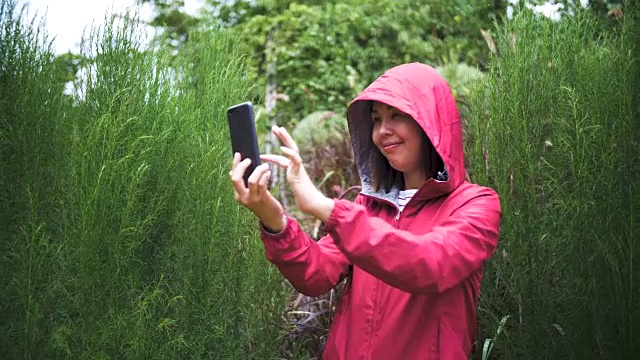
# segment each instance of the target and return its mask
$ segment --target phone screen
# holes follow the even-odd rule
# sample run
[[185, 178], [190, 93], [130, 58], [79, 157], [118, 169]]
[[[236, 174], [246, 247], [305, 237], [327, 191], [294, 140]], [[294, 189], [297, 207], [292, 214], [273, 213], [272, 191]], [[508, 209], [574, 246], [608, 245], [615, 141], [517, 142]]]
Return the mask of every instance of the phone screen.
[[257, 166], [261, 163], [256, 131], [253, 107], [251, 102], [245, 102], [231, 107], [227, 110], [228, 122], [229, 127], [233, 153], [237, 152], [241, 154], [241, 159], [250, 158], [252, 162], [244, 175], [245, 186], [248, 186], [248, 178]]

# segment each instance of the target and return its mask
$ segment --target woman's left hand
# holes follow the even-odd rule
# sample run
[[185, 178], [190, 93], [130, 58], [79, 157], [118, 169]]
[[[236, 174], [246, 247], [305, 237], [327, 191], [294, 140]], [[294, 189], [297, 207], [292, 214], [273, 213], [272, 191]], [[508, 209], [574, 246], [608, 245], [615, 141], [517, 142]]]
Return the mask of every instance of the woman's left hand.
[[315, 217], [323, 222], [327, 220], [334, 206], [334, 202], [322, 194], [315, 186], [309, 177], [302, 163], [297, 144], [283, 127], [272, 126], [272, 133], [280, 139], [284, 146], [279, 147], [286, 156], [270, 154], [266, 155], [261, 155], [261, 159], [286, 169], [286, 173], [287, 181], [291, 187], [294, 195], [297, 207], [302, 211]]

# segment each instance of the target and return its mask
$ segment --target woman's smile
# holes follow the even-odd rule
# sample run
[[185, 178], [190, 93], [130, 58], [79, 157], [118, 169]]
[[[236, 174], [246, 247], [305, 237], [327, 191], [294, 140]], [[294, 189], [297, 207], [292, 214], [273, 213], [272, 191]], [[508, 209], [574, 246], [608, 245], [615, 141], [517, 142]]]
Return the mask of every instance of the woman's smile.
[[402, 144], [401, 142], [392, 142], [384, 144], [383, 145], [383, 149], [386, 154], [390, 154], [399, 148]]

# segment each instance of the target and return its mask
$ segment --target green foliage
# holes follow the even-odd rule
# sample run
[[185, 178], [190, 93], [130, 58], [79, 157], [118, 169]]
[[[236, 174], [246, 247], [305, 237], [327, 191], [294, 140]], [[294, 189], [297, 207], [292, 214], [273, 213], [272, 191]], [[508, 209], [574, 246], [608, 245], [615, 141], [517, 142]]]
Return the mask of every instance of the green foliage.
[[325, 144], [333, 140], [338, 142], [342, 142], [348, 139], [347, 121], [344, 117], [338, 116], [334, 113], [325, 111], [319, 111], [311, 114], [302, 119], [292, 131], [292, 136], [297, 143], [306, 147]]
[[162, 29], [162, 38], [165, 45], [174, 50], [180, 49], [189, 39], [190, 32], [198, 27], [200, 22], [199, 18], [190, 15], [183, 11], [184, 5], [184, 0], [136, 0], [140, 4], [151, 3], [156, 11], [154, 18], [150, 21], [149, 25]]
[[[261, 98], [267, 81], [275, 81], [279, 93], [286, 94], [291, 101], [278, 103], [278, 120], [282, 125], [291, 126], [306, 115], [319, 110], [328, 110], [343, 113], [349, 101], [368, 84], [389, 68], [401, 63], [414, 61], [438, 64], [443, 57], [455, 53], [458, 58], [450, 60], [456, 63], [463, 61], [473, 65], [483, 64], [487, 51], [479, 29], [489, 27], [493, 20], [490, 15], [502, 10], [501, 6], [494, 7], [494, 1], [455, 1], [446, 5], [436, 1], [383, 1], [357, 0], [357, 1], [289, 3], [286, 7], [279, 1], [275, 7], [264, 6], [274, 2], [257, 2], [255, 13], [249, 12], [245, 2], [235, 2], [231, 9], [238, 7], [235, 14], [227, 7], [222, 13], [227, 15], [240, 42], [247, 45], [251, 69], [256, 69], [251, 80], [257, 85], [254, 97]], [[266, 66], [275, 61], [276, 75], [267, 79]], [[269, 40], [274, 50], [268, 59], [266, 46]]]
[[[500, 2], [481, 0], [458, 0], [446, 5], [437, 1], [379, 1], [363, 0], [332, 2], [310, 0], [297, 2], [284, 1], [236, 1], [229, 4], [217, 1], [209, 2], [217, 16], [204, 21], [218, 23], [230, 28], [247, 53], [251, 71], [247, 75], [254, 87], [251, 97], [256, 102], [258, 131], [265, 134], [271, 126], [272, 118], [265, 116], [263, 102], [267, 84], [275, 84], [279, 100], [275, 110], [271, 115], [279, 125], [294, 129], [302, 118], [323, 112], [344, 113], [349, 102], [366, 86], [390, 67], [406, 62], [416, 61], [442, 65], [439, 69], [451, 83], [464, 117], [467, 109], [468, 82], [479, 75], [488, 51], [480, 31], [491, 26], [495, 15], [505, 8]], [[331, 143], [303, 141], [302, 148], [314, 180], [318, 183], [328, 174], [332, 174], [324, 186], [325, 193], [334, 195], [333, 186], [338, 185], [342, 188], [359, 183], [350, 161], [349, 141], [340, 141], [336, 138]], [[275, 70], [273, 74], [266, 74], [271, 64]], [[345, 126], [340, 137], [347, 138]], [[323, 129], [317, 129], [316, 134], [324, 133]]]
[[460, 113], [463, 132], [463, 139], [470, 141], [473, 135], [469, 129], [467, 118], [472, 110], [469, 103], [472, 93], [473, 84], [482, 79], [484, 75], [479, 69], [470, 66], [465, 63], [444, 62], [444, 65], [436, 67], [436, 70], [447, 80]]
[[225, 109], [245, 99], [249, 87], [241, 58], [228, 33], [215, 30], [192, 33], [197, 40], [169, 67], [169, 59], [138, 48], [136, 20], [125, 16], [123, 27], [108, 21], [102, 29], [93, 29], [83, 49], [82, 77], [74, 83], [73, 101], [62, 94], [60, 64], [39, 36], [41, 29], [21, 22], [13, 2], [3, 1], [0, 10], [0, 219], [0, 272], [2, 300], [0, 304], [0, 359], [41, 358], [180, 358], [265, 359], [277, 352], [278, 319], [282, 309], [280, 278], [264, 258], [254, 219], [234, 201], [228, 178], [230, 155]]
[[53, 61], [58, 73], [56, 82], [57, 81], [63, 89], [66, 84], [74, 81], [78, 72], [82, 67], [82, 66], [86, 66], [83, 59], [80, 55], [69, 52], [56, 57]]
[[453, 95], [458, 105], [468, 106], [467, 101], [471, 94], [471, 86], [483, 77], [483, 73], [477, 68], [470, 66], [465, 63], [448, 63], [436, 67], [436, 69], [447, 81], [451, 89]]
[[500, 56], [492, 58], [488, 74], [473, 99], [470, 127], [474, 137], [468, 149], [473, 167], [472, 179], [497, 190], [501, 197], [503, 216], [499, 248], [485, 271], [480, 310], [483, 335], [478, 341], [481, 347], [485, 336], [493, 336], [499, 327], [501, 331], [492, 353], [497, 359], [634, 359], [634, 316], [637, 293], [634, 289], [634, 260], [636, 232], [637, 168], [638, 109], [631, 101], [640, 89], [631, 79], [638, 79], [638, 60], [634, 55], [634, 16], [625, 17], [624, 24], [609, 32], [601, 32], [601, 22], [585, 11], [556, 23], [523, 11], [498, 31], [497, 40]]
[[324, 193], [330, 197], [338, 197], [349, 186], [360, 183], [359, 176], [353, 160], [353, 156], [346, 118], [331, 112], [319, 111], [309, 115], [300, 121], [292, 132], [292, 136], [300, 148], [300, 153], [310, 176]]
[[[50, 328], [45, 315], [57, 304], [50, 299], [57, 286], [54, 274], [59, 269], [58, 258], [60, 251], [60, 244], [52, 240], [59, 234], [59, 228], [41, 216], [55, 210], [59, 215], [62, 207], [54, 196], [64, 181], [57, 170], [60, 163], [68, 154], [62, 146], [66, 133], [57, 120], [64, 117], [62, 103], [62, 90], [56, 78], [56, 72], [48, 65], [54, 60], [42, 37], [42, 26], [20, 20], [23, 12], [17, 11], [13, 2], [3, 1], [0, 5], [0, 256], [0, 293], [2, 297], [0, 304], [1, 358], [27, 358], [30, 352], [47, 345], [48, 339], [39, 335]], [[42, 100], [37, 102], [31, 101], [31, 97]], [[39, 135], [37, 140], [32, 138], [33, 133]]]

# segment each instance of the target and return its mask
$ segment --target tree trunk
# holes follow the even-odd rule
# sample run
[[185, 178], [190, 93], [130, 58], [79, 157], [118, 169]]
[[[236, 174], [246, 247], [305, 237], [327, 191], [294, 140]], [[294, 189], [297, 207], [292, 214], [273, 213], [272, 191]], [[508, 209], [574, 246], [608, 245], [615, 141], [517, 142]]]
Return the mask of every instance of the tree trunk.
[[[272, 126], [276, 125], [276, 113], [275, 109], [277, 100], [276, 65], [277, 58], [273, 52], [273, 35], [276, 28], [272, 28], [268, 35], [265, 47], [266, 69], [266, 73], [267, 83], [265, 91], [265, 106], [268, 123]], [[280, 181], [280, 178], [284, 180], [285, 176], [284, 170], [272, 164], [270, 166], [271, 174], [270, 187], [279, 186], [278, 193], [279, 200], [286, 212], [288, 209], [288, 204], [286, 196], [286, 181]], [[279, 145], [278, 139], [270, 132], [267, 134], [266, 153], [271, 154]]]

